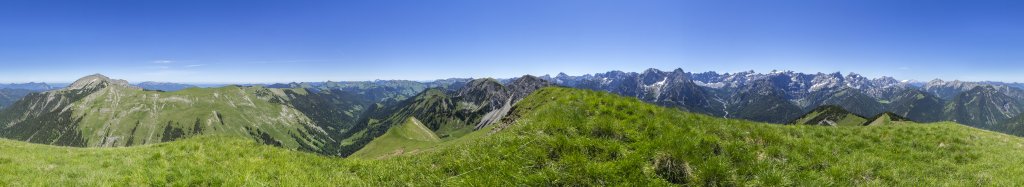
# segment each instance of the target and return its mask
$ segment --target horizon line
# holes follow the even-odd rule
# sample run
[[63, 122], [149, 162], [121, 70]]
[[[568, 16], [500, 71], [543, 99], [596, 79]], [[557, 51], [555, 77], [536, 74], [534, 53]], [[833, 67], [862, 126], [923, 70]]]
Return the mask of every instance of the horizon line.
[[[491, 76], [473, 77], [454, 77], [431, 79], [422, 80], [408, 79], [374, 79], [370, 80], [366, 79], [362, 80], [307, 80], [299, 81], [295, 80], [291, 81], [263, 81], [241, 82], [195, 82], [185, 81], [181, 82], [171, 81], [155, 81], [151, 80], [143, 81], [134, 81], [112, 77], [111, 79], [125, 80], [132, 84], [138, 84], [147, 82], [164, 83], [191, 84], [195, 84], [199, 85], [208, 84], [226, 85], [237, 84], [241, 85], [250, 84], [278, 84], [301, 83], [338, 82], [364, 82], [387, 81], [403, 81], [426, 82], [432, 82], [450, 79], [476, 79], [483, 78], [506, 79], [513, 79], [528, 75], [539, 77], [549, 76], [553, 78], [560, 74], [565, 74], [568, 76], [584, 76], [602, 74], [613, 72], [636, 73], [642, 73], [653, 69], [663, 72], [671, 72], [677, 70], [683, 70], [683, 72], [692, 74], [709, 73], [715, 73], [720, 75], [733, 74], [748, 72], [755, 74], [769, 74], [779, 72], [786, 72], [806, 74], [832, 74], [837, 73], [841, 75], [848, 76], [853, 74], [860, 75], [868, 79], [891, 78], [901, 81], [908, 81], [912, 82], [925, 83], [937, 80], [942, 81], [982, 82], [1019, 83], [1023, 83], [1016, 81], [982, 80], [969, 80], [934, 78], [928, 80], [906, 79], [898, 79], [892, 76], [885, 75], [881, 76], [869, 77], [857, 72], [849, 71], [843, 73], [843, 71], [825, 72], [805, 72], [799, 71], [774, 69], [769, 71], [761, 72], [754, 70], [732, 71], [721, 72], [713, 70], [703, 71], [686, 71], [681, 68], [670, 68], [668, 71], [656, 68], [647, 68], [641, 71], [608, 70], [603, 72], [578, 74], [574, 75], [563, 72], [555, 73], [547, 73], [542, 75], [526, 74], [505, 78], [499, 78]], [[25, 84], [40, 83], [49, 85], [52, 84], [72, 84], [78, 79], [69, 81], [39, 81], [17, 82], [0, 82], [0, 84]], [[92, 73], [94, 74], [84, 75], [79, 78], [97, 74], [107, 76], [101, 73]]]

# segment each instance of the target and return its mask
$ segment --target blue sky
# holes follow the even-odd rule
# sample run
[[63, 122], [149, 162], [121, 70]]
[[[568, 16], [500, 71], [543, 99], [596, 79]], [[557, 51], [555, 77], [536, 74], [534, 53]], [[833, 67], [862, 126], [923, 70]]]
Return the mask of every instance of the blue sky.
[[94, 72], [132, 81], [207, 82], [232, 83], [393, 79], [425, 80], [452, 77], [513, 77], [525, 74], [541, 75], [562, 72], [574, 75], [612, 70], [639, 71], [649, 68], [728, 72], [751, 70], [765, 72], [776, 69], [810, 72], [855, 72], [868, 76], [893, 76], [900, 79], [929, 80], [933, 78], [1024, 82], [1024, 10], [1024, 1], [870, 0], [799, 0], [749, 1], [719, 0], [618, 1], [598, 0], [559, 1], [555, 0], [473, 0], [401, 1], [393, 0], [333, 1], [105, 0], [88, 1], [0, 0], [0, 82], [69, 82]]

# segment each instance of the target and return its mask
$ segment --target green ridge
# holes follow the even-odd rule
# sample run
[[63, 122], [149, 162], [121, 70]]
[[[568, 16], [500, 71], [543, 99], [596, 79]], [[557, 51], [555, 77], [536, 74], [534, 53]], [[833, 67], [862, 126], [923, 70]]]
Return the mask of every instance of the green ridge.
[[376, 158], [384, 156], [389, 156], [400, 155], [408, 153], [415, 153], [439, 144], [442, 140], [428, 128], [424, 124], [414, 117], [409, 117], [405, 123], [392, 127], [384, 134], [376, 138], [361, 149], [353, 154], [352, 157], [371, 158]]
[[848, 111], [839, 106], [831, 105], [826, 105], [817, 108], [806, 114], [788, 124], [811, 125], [840, 126], [859, 126], [868, 121], [866, 118]]
[[890, 112], [885, 112], [872, 117], [866, 122], [862, 125], [869, 126], [889, 125], [900, 124], [906, 124], [906, 122], [913, 122], [906, 118]]
[[881, 126], [831, 127], [794, 125], [787, 126], [717, 118], [659, 107], [609, 93], [561, 88], [544, 88], [517, 104], [510, 115], [515, 121], [472, 133], [420, 153], [377, 160], [331, 158], [256, 144], [252, 140], [218, 136], [192, 138], [173, 142], [125, 148], [67, 148], [0, 140], [0, 181], [0, 185], [15, 186], [147, 185], [166, 186], [202, 186], [206, 185], [249, 186], [301, 186], [318, 184], [336, 186], [507, 186], [512, 185], [535, 186], [589, 185], [664, 186], [679, 184], [702, 186], [1007, 186], [1024, 183], [1024, 159], [1024, 142], [1021, 138], [951, 123], [915, 124]]

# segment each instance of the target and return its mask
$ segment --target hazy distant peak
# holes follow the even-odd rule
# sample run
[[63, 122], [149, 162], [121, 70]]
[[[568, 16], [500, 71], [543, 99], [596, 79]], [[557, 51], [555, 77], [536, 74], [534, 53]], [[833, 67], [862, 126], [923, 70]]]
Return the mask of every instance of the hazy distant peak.
[[93, 74], [80, 78], [66, 88], [71, 90], [78, 89], [104, 87], [108, 86], [113, 85], [132, 88], [138, 88], [131, 85], [127, 81], [118, 79], [111, 79], [108, 77], [101, 74]]

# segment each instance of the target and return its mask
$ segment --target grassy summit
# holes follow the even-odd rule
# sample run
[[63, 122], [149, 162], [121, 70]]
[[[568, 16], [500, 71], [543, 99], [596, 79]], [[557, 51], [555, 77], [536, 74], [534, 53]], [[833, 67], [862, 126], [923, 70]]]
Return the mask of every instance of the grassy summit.
[[516, 105], [509, 117], [515, 121], [497, 125], [491, 130], [444, 142], [418, 153], [381, 159], [331, 158], [257, 144], [253, 140], [216, 136], [206, 136], [165, 143], [125, 148], [68, 148], [0, 140], [0, 185], [121, 185], [144, 184], [167, 185], [285, 185], [319, 184], [324, 186], [349, 185], [589, 185], [615, 184], [619, 185], [726, 184], [749, 185], [924, 185], [1008, 185], [1024, 183], [1024, 158], [1024, 139], [950, 123], [844, 127], [806, 126], [787, 126], [717, 118], [654, 106], [635, 99], [599, 92], [560, 88], [544, 88]]
[[414, 117], [409, 117], [405, 123], [392, 127], [384, 134], [376, 138], [364, 147], [351, 156], [355, 157], [374, 158], [395, 155], [399, 155], [407, 153], [415, 153], [427, 148], [438, 145], [442, 140], [421, 122]]
[[868, 121], [866, 118], [848, 111], [838, 106], [832, 105], [826, 105], [817, 108], [790, 123], [790, 124], [809, 125], [841, 126], [859, 126]]

